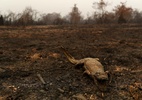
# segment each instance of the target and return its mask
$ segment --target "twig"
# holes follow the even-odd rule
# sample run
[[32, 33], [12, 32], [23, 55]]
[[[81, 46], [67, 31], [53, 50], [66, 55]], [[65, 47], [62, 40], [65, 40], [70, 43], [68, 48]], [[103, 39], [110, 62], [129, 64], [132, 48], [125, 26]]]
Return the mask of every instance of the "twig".
[[131, 73], [141, 73], [142, 71], [142, 70], [132, 70]]
[[46, 83], [42, 77], [41, 74], [37, 74], [37, 75], [41, 82], [45, 85]]

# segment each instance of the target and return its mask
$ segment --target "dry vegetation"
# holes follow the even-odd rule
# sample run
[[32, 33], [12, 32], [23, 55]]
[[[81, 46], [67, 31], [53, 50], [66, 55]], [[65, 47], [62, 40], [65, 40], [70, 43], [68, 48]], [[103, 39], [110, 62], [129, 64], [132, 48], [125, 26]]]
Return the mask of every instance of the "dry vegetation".
[[[20, 27], [0, 27], [0, 100], [141, 100], [142, 98], [142, 33], [142, 26], [138, 25], [103, 25], [85, 26], [80, 26], [33, 26], [29, 26], [24, 28]], [[106, 91], [102, 91], [98, 90], [96, 86], [91, 79], [87, 75], [83, 74], [83, 69], [79, 66], [76, 67], [68, 62], [66, 58], [60, 50], [59, 48], [62, 44], [75, 58], [94, 57], [98, 57], [107, 70], [111, 72], [112, 79], [110, 84], [107, 85]], [[40, 81], [37, 75], [40, 74], [46, 83], [46, 86]]]

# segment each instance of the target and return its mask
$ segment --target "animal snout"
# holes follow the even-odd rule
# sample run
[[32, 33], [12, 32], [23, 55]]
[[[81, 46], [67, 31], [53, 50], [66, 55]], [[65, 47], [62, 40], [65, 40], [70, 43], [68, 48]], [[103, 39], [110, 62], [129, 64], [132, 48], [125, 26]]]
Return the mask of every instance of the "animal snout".
[[108, 77], [106, 76], [104, 76], [99, 79], [103, 80], [108, 80]]
[[96, 75], [97, 79], [100, 80], [108, 80], [108, 74], [106, 73], [101, 73], [98, 75]]

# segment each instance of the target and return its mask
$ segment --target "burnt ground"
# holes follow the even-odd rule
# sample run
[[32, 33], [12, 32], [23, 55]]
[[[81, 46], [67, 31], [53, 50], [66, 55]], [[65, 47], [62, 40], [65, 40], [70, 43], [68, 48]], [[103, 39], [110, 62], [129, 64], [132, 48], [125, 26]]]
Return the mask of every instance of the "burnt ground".
[[[142, 100], [142, 26], [138, 25], [98, 25], [94, 26], [90, 25], [85, 25], [83, 26], [45, 26], [19, 27], [0, 27], [0, 100]], [[104, 65], [105, 69], [111, 71], [110, 77], [110, 81], [105, 85], [100, 84], [101, 90], [97, 88], [97, 87], [91, 78], [87, 75], [83, 74], [84, 69], [80, 66], [76, 66], [70, 63], [63, 54], [60, 49], [60, 46], [64, 46], [69, 52], [72, 55], [76, 58], [79, 59], [87, 57], [96, 57], [100, 59], [100, 62]], [[46, 83], [46, 86], [40, 81], [37, 75], [39, 75], [39, 73]]]

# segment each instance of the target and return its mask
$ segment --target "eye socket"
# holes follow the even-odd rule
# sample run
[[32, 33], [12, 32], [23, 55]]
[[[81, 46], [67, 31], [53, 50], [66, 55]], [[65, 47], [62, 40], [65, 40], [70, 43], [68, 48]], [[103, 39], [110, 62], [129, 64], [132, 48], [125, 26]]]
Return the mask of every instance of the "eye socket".
[[100, 72], [96, 72], [96, 75], [100, 75]]

